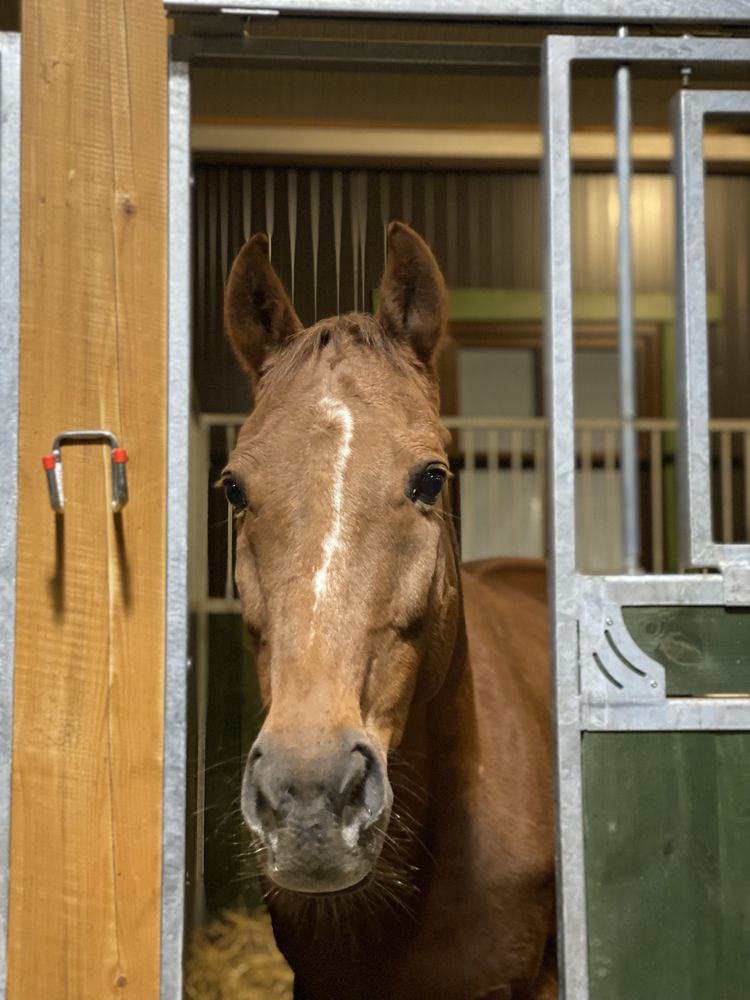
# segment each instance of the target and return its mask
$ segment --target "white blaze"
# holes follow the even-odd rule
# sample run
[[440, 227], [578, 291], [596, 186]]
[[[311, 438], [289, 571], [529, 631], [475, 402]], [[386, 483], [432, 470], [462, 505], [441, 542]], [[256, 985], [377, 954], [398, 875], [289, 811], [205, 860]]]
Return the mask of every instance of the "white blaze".
[[341, 436], [333, 468], [334, 473], [331, 494], [332, 519], [329, 530], [323, 542], [323, 551], [322, 562], [314, 576], [315, 609], [328, 592], [330, 567], [335, 554], [341, 547], [343, 494], [344, 476], [351, 450], [351, 443], [353, 431], [353, 422], [351, 411], [341, 402], [326, 396], [322, 399], [320, 404], [329, 419], [341, 427]]

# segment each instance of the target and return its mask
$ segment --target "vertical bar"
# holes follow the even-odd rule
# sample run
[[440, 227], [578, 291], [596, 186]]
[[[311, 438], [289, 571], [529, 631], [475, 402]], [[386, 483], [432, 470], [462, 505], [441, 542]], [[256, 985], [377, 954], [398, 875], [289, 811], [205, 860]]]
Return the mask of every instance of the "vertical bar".
[[191, 422], [191, 468], [189, 527], [189, 536], [191, 540], [191, 555], [189, 569], [189, 603], [195, 617], [195, 660], [193, 667], [195, 706], [195, 744], [189, 751], [195, 753], [196, 767], [194, 776], [195, 788], [195, 836], [193, 852], [193, 884], [189, 910], [193, 927], [202, 926], [205, 918], [204, 858], [205, 852], [205, 742], [207, 711], [209, 647], [209, 619], [206, 602], [209, 594], [208, 524], [211, 426], [194, 418]]
[[676, 360], [679, 426], [678, 470], [678, 506], [681, 562], [687, 566], [711, 564], [713, 545], [710, 463], [707, 326], [705, 280], [706, 268], [704, 212], [703, 111], [692, 99], [697, 92], [683, 91], [676, 95], [672, 102], [676, 207], [676, 272], [675, 276], [677, 307], [676, 342]]
[[464, 469], [462, 473], [461, 508], [461, 521], [462, 553], [465, 560], [474, 558], [473, 547], [473, 531], [476, 520], [476, 476], [475, 431], [470, 428], [463, 432]]
[[429, 171], [424, 174], [423, 194], [424, 196], [424, 217], [425, 221], [424, 230], [425, 240], [430, 247], [434, 249], [435, 237], [435, 176], [433, 172]]
[[310, 170], [310, 199], [311, 229], [313, 258], [312, 263], [313, 275], [314, 322], [318, 317], [318, 285], [320, 208], [320, 170]]
[[614, 572], [619, 569], [616, 544], [618, 535], [619, 522], [616, 501], [616, 496], [618, 488], [616, 462], [617, 449], [616, 442], [616, 434], [608, 429], [604, 434], [604, 462], [606, 525], [606, 535], [608, 542], [607, 560], [609, 572]]
[[387, 228], [390, 221], [390, 176], [386, 170], [379, 173], [379, 185], [381, 222], [383, 229], [383, 241], [384, 261], [387, 251]]
[[366, 290], [365, 286], [366, 276], [365, 268], [366, 264], [367, 220], [367, 209], [368, 201], [367, 196], [368, 174], [364, 171], [358, 171], [358, 199], [357, 204], [361, 284], [361, 305], [364, 312], [373, 307], [366, 300]]
[[535, 486], [534, 503], [535, 517], [535, 528], [540, 527], [541, 543], [541, 550], [538, 554], [546, 558], [548, 553], [545, 527], [547, 523], [546, 467], [546, 430], [534, 430], [534, 454]]
[[750, 543], [750, 431], [746, 429], [743, 434], [743, 455], [744, 477], [744, 493], [745, 529], [743, 542]]
[[458, 284], [458, 208], [457, 175], [453, 172], [449, 172], [445, 179], [445, 194], [446, 200], [445, 209], [446, 219], [445, 223], [447, 243], [447, 280], [450, 287]]
[[[224, 592], [224, 600], [231, 601], [234, 597], [234, 585], [233, 564], [234, 542], [234, 519], [232, 506], [227, 502], [227, 511], [226, 534], [225, 540], [226, 544], [226, 562]], [[228, 424], [224, 427], [225, 435], [225, 462], [233, 450], [235, 436], [234, 428]]]
[[297, 225], [297, 170], [289, 169], [287, 173], [287, 194], [288, 222], [290, 250], [291, 277], [290, 286], [291, 300], [294, 305], [295, 293], [295, 270]]
[[588, 996], [587, 942], [581, 759], [580, 713], [578, 693], [576, 540], [575, 535], [575, 463], [573, 429], [573, 368], [570, 119], [570, 60], [573, 42], [569, 38], [549, 36], [543, 45], [542, 64], [541, 115], [544, 139], [543, 196], [545, 215], [545, 387], [550, 425], [548, 445], [551, 637], [556, 751], [558, 928], [561, 996], [574, 1000]]
[[[625, 573], [636, 573], [640, 568], [640, 517], [638, 444], [635, 423], [637, 416], [636, 372], [634, 348], [633, 304], [630, 201], [631, 197], [631, 153], [630, 149], [631, 115], [630, 70], [626, 65], [616, 69], [615, 93], [616, 167], [619, 208], [618, 239], [618, 327], [621, 432], [621, 477], [622, 499], [623, 557]], [[617, 34], [621, 37], [627, 36], [627, 29], [621, 28]]]
[[501, 551], [500, 528], [499, 524], [500, 516], [500, 494], [499, 490], [500, 482], [499, 459], [499, 433], [497, 429], [490, 429], [487, 436], [487, 491], [491, 550], [493, 555], [499, 555]]
[[481, 285], [479, 273], [481, 254], [481, 213], [487, 209], [481, 202], [479, 188], [479, 180], [476, 173], [470, 173], [467, 185], [468, 232], [469, 250], [468, 256], [469, 272], [469, 282], [470, 286]]
[[341, 254], [342, 232], [343, 198], [343, 178], [341, 170], [334, 170], [332, 176], [334, 237], [336, 284], [336, 293], [337, 313], [341, 312]]
[[249, 167], [242, 170], [242, 205], [243, 227], [243, 236], [245, 241], [249, 239], [252, 233], [252, 171]]
[[720, 433], [720, 472], [721, 494], [721, 520], [722, 542], [730, 544], [733, 540], [733, 495], [732, 472], [732, 449], [731, 432], [723, 429]]
[[195, 688], [196, 792], [195, 845], [194, 851], [195, 885], [192, 902], [191, 921], [193, 927], [201, 927], [205, 918], [205, 826], [206, 794], [206, 747], [209, 659], [210, 652], [209, 613], [200, 607], [195, 614], [195, 649], [196, 661], [194, 665]]
[[652, 567], [654, 573], [662, 573], [664, 569], [664, 540], [663, 525], [664, 521], [662, 439], [662, 430], [655, 429], [650, 432], [650, 462], [651, 482], [650, 486], [651, 502], [651, 535]]
[[167, 542], [164, 763], [161, 911], [161, 1000], [182, 1000], [182, 958], [184, 911], [187, 686], [187, 508], [189, 456], [190, 317], [190, 102], [189, 65], [169, 60], [169, 140], [168, 206], [169, 220], [168, 251], [168, 412], [167, 421], [168, 461]]
[[275, 217], [275, 180], [273, 168], [265, 170], [265, 221], [269, 244], [269, 257], [272, 256], [273, 237]]
[[357, 206], [358, 177], [356, 171], [350, 171], [349, 176], [349, 193], [350, 227], [352, 262], [353, 310], [358, 312], [359, 306], [359, 214]]
[[225, 288], [228, 272], [229, 234], [229, 173], [227, 167], [219, 170], [219, 248], [221, 268], [221, 288]]
[[592, 456], [593, 450], [592, 433], [591, 429], [584, 429], [579, 433], [581, 462], [580, 477], [580, 496], [582, 515], [580, 521], [581, 529], [580, 550], [578, 554], [578, 561], [585, 571], [590, 571], [593, 564], [592, 557], [596, 545], [592, 540], [592, 527], [594, 519], [593, 506], [593, 463]]
[[511, 432], [511, 504], [514, 544], [517, 554], [522, 554], [517, 547], [520, 546], [523, 535], [524, 507], [523, 498], [523, 453], [522, 449], [523, 441], [522, 431], [514, 428]]
[[194, 317], [197, 329], [197, 342], [203, 347], [208, 336], [213, 332], [214, 322], [214, 316], [208, 317], [206, 313], [206, 290], [208, 286], [208, 279], [206, 269], [206, 263], [208, 239], [207, 232], [207, 204], [206, 175], [204, 171], [197, 174], [194, 192], [196, 207], [196, 225], [197, 229], [196, 238], [196, 299]]
[[3, 485], [3, 502], [0, 506], [0, 998], [5, 997], [7, 970], [7, 937], [9, 850], [14, 665], [15, 647], [15, 613], [18, 483], [19, 284], [20, 192], [20, 34], [0, 34], [0, 354], [3, 360], [0, 366], [0, 481]]
[[402, 178], [402, 214], [404, 223], [411, 224], [413, 212], [413, 200], [412, 183], [413, 179], [410, 171], [402, 171], [401, 180]]

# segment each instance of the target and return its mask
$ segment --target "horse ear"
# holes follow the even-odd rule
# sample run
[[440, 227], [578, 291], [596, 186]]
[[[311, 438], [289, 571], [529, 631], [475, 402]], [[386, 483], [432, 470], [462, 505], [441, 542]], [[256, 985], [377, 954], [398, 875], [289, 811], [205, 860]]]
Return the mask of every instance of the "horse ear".
[[408, 226], [400, 222], [393, 222], [388, 226], [386, 264], [380, 287], [380, 301], [378, 317], [386, 332], [395, 339], [410, 345], [421, 362], [429, 365], [447, 322], [447, 292], [444, 280], [433, 255], [426, 243]]
[[224, 311], [226, 331], [232, 347], [241, 365], [252, 374], [259, 375], [266, 358], [283, 344], [291, 336], [302, 329], [302, 325], [269, 259], [269, 237], [261, 233], [250, 238], [239, 251], [232, 266], [225, 293]]

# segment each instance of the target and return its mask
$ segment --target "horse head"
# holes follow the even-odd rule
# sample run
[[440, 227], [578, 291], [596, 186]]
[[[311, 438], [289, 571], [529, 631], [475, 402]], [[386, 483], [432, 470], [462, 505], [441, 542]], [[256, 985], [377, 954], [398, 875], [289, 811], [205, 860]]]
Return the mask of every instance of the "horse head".
[[324, 320], [304, 330], [269, 261], [267, 237], [254, 235], [239, 252], [228, 280], [225, 303], [226, 326], [233, 349], [255, 384], [255, 407], [242, 428], [223, 474], [224, 489], [238, 517], [236, 575], [245, 623], [257, 641], [257, 669], [268, 716], [246, 762], [241, 802], [246, 822], [259, 841], [266, 875], [280, 887], [304, 893], [331, 893], [366, 884], [377, 863], [389, 823], [393, 794], [388, 775], [388, 754], [399, 746], [412, 705], [433, 697], [444, 681], [454, 648], [459, 616], [458, 566], [442, 493], [449, 474], [445, 431], [440, 427], [434, 356], [447, 319], [445, 284], [427, 244], [402, 223], [391, 223], [377, 316], [355, 313]]

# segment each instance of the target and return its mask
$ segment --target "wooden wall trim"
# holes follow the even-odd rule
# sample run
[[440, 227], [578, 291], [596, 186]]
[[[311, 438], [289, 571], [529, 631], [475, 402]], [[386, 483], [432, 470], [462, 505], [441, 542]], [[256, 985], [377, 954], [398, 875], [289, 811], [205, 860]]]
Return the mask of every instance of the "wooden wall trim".
[[[126, 997], [150, 1000], [159, 994], [165, 552], [166, 288], [166, 25], [160, 0], [25, 0], [23, 7], [22, 211], [18, 573], [10, 885], [8, 998], [14, 1000]], [[39, 460], [59, 431], [89, 426], [110, 428], [129, 452], [130, 503], [118, 518], [109, 511], [109, 454], [99, 446], [71, 447], [64, 452], [67, 511], [57, 519], [51, 512]]]

